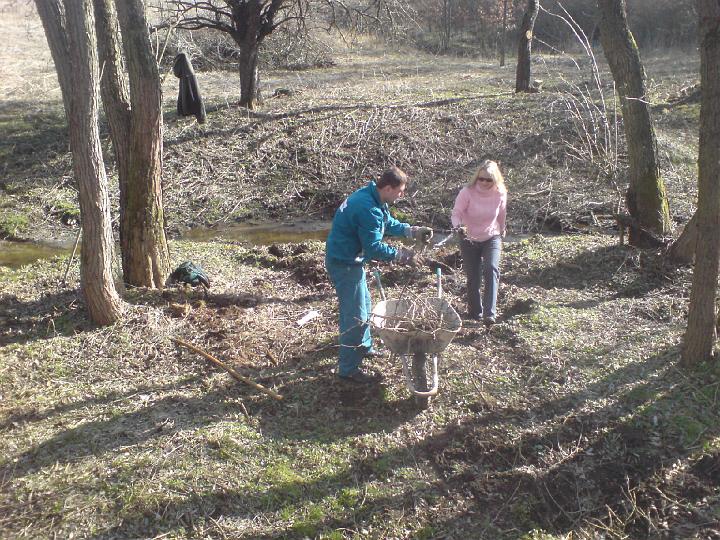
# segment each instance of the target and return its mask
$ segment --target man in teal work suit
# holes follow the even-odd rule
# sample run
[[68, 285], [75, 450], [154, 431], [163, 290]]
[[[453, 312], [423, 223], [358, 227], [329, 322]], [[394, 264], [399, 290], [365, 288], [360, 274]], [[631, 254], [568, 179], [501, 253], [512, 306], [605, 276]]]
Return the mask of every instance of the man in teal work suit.
[[367, 373], [361, 366], [363, 357], [375, 355], [368, 321], [371, 310], [371, 299], [366, 280], [364, 264], [370, 260], [395, 261], [401, 264], [414, 264], [416, 255], [413, 250], [405, 248], [396, 249], [383, 242], [384, 235], [408, 237], [428, 241], [432, 235], [432, 228], [411, 226], [394, 219], [389, 212], [388, 205], [403, 196], [408, 182], [407, 175], [395, 166], [385, 171], [377, 183], [373, 181], [350, 195], [336, 211], [326, 245], [326, 268], [335, 288], [339, 303], [339, 378], [355, 383], [364, 384], [380, 381], [379, 375]]

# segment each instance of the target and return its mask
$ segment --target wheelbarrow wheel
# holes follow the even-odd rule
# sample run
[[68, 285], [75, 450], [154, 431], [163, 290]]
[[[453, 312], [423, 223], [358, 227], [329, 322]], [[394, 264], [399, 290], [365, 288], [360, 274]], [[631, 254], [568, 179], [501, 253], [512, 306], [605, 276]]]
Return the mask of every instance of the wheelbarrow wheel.
[[[425, 392], [429, 391], [427, 379], [427, 355], [424, 353], [413, 353], [412, 365], [413, 383], [417, 391]], [[416, 396], [415, 397], [416, 404], [419, 408], [426, 409], [429, 405], [430, 398], [427, 396]]]

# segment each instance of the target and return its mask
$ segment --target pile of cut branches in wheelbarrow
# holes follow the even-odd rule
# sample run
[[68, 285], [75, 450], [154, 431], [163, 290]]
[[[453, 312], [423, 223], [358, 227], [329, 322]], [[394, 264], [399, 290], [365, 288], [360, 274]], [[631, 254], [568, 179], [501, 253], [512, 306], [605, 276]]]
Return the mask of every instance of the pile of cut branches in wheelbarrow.
[[[386, 299], [380, 280], [379, 272], [375, 274], [383, 300], [374, 307], [369, 321], [392, 354], [400, 357], [407, 387], [415, 397], [418, 405], [426, 409], [431, 397], [437, 395], [439, 386], [438, 365], [440, 355], [450, 343], [461, 327], [461, 318], [447, 300], [442, 297], [441, 271], [436, 269], [437, 284], [437, 297], [427, 297], [404, 294], [401, 299]], [[427, 355], [432, 355], [430, 374], [427, 369]], [[412, 370], [408, 365], [411, 356]], [[433, 382], [428, 386], [428, 377]]]

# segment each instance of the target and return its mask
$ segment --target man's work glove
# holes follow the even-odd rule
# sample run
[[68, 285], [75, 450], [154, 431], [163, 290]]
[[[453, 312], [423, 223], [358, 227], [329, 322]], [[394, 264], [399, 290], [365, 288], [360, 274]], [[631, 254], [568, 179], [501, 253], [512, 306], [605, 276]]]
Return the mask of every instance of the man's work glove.
[[394, 261], [401, 265], [418, 266], [419, 262], [419, 258], [416, 253], [415, 250], [402, 247], [399, 247]]
[[423, 244], [427, 244], [433, 236], [433, 231], [430, 227], [418, 226], [410, 226], [410, 236], [414, 239], [423, 243]]
[[410, 229], [410, 235], [415, 241], [415, 249], [422, 252], [429, 244], [430, 240], [433, 236], [433, 232], [431, 228], [427, 227], [417, 226], [411, 226]]
[[455, 228], [454, 230], [458, 236], [459, 240], [465, 240], [467, 237], [467, 230], [466, 226], [462, 225]]

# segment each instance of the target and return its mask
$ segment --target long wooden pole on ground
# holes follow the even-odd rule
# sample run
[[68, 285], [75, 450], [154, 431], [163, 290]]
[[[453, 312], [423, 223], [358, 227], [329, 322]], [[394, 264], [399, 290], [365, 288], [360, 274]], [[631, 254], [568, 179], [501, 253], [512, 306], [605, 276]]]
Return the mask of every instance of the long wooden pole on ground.
[[171, 338], [171, 341], [201, 355], [211, 362], [227, 371], [231, 376], [237, 380], [245, 383], [279, 401], [283, 400], [283, 396], [240, 374], [230, 366], [196, 346], [177, 338]]

